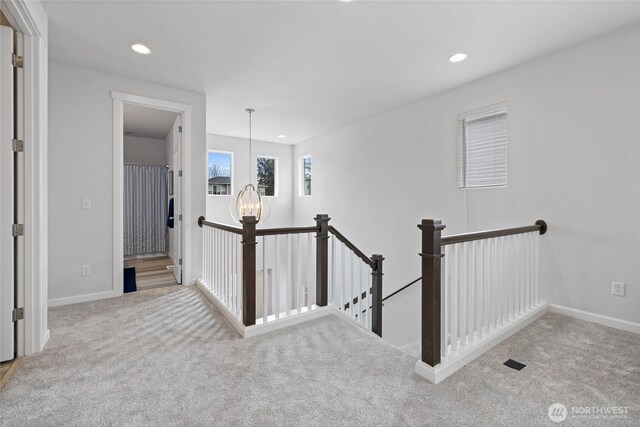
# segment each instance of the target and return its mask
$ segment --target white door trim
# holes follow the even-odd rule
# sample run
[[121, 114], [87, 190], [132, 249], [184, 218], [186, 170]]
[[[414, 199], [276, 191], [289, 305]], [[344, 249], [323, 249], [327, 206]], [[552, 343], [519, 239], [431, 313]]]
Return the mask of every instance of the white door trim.
[[[123, 235], [123, 148], [124, 140], [123, 119], [124, 105], [126, 104], [158, 109], [174, 112], [181, 115], [182, 129], [182, 138], [181, 169], [183, 173], [181, 182], [182, 208], [183, 218], [191, 218], [191, 195], [187, 188], [191, 182], [191, 105], [119, 92], [112, 90], [111, 95], [113, 102], [113, 240], [113, 297], [123, 295], [123, 270], [124, 266]], [[181, 246], [183, 262], [183, 284], [196, 284], [187, 282], [191, 276], [191, 235], [187, 227], [188, 221], [182, 221], [178, 223], [181, 228]]]
[[24, 238], [24, 319], [23, 326], [18, 328], [18, 335], [23, 334], [24, 340], [18, 340], [19, 345], [16, 350], [19, 356], [32, 354], [41, 351], [49, 338], [48, 319], [48, 225], [47, 217], [48, 201], [47, 173], [48, 83], [48, 50], [47, 46], [48, 26], [46, 13], [40, 3], [22, 0], [3, 0], [0, 4], [0, 8], [15, 29], [24, 35], [24, 136], [25, 146], [24, 155], [25, 161]]

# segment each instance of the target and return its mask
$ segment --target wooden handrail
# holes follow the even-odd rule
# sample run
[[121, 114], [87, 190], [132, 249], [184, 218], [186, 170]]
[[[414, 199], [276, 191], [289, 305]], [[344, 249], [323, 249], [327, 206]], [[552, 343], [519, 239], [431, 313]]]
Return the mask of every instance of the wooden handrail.
[[225, 224], [217, 223], [206, 220], [204, 216], [198, 217], [198, 224], [201, 228], [204, 225], [229, 232], [238, 234], [242, 234], [243, 229], [239, 227], [230, 226]]
[[464, 233], [455, 235], [445, 236], [441, 238], [441, 246], [473, 241], [493, 238], [539, 231], [538, 232], [542, 235], [546, 233], [547, 229], [547, 223], [543, 220], [537, 220], [535, 225], [518, 227], [512, 228], [491, 230], [478, 232]]
[[352, 243], [333, 226], [329, 226], [329, 231], [339, 240], [360, 258], [368, 265], [373, 269], [376, 269], [376, 264], [372, 259], [367, 256]]
[[308, 226], [306, 227], [294, 227], [274, 228], [256, 229], [256, 235], [259, 236], [277, 235], [292, 234], [312, 233], [316, 233], [319, 231], [319, 227], [315, 226]]

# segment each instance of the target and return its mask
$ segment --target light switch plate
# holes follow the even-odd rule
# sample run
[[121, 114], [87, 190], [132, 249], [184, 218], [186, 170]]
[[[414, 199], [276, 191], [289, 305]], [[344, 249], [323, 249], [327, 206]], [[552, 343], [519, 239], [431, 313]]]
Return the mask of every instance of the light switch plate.
[[85, 209], [91, 209], [92, 205], [92, 201], [91, 198], [83, 198], [82, 201], [82, 208]]
[[82, 276], [87, 276], [91, 275], [91, 265], [82, 265], [82, 267], [81, 272]]

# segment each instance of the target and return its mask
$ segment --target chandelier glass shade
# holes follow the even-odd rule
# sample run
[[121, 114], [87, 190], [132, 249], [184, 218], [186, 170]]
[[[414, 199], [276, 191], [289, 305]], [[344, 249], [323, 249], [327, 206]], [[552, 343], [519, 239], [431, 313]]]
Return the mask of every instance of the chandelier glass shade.
[[232, 202], [233, 205], [231, 210], [233, 218], [236, 222], [240, 222], [244, 216], [254, 216], [257, 223], [263, 218], [264, 208], [263, 198], [257, 190], [254, 185], [250, 183], [244, 186], [238, 193]]

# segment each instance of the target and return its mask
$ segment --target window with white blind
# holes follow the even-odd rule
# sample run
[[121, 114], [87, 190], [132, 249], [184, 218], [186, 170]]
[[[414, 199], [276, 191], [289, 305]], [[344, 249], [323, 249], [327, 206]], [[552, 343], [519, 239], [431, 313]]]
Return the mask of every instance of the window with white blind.
[[507, 110], [505, 105], [500, 105], [487, 108], [459, 116], [459, 188], [469, 188], [498, 187], [507, 185]]

